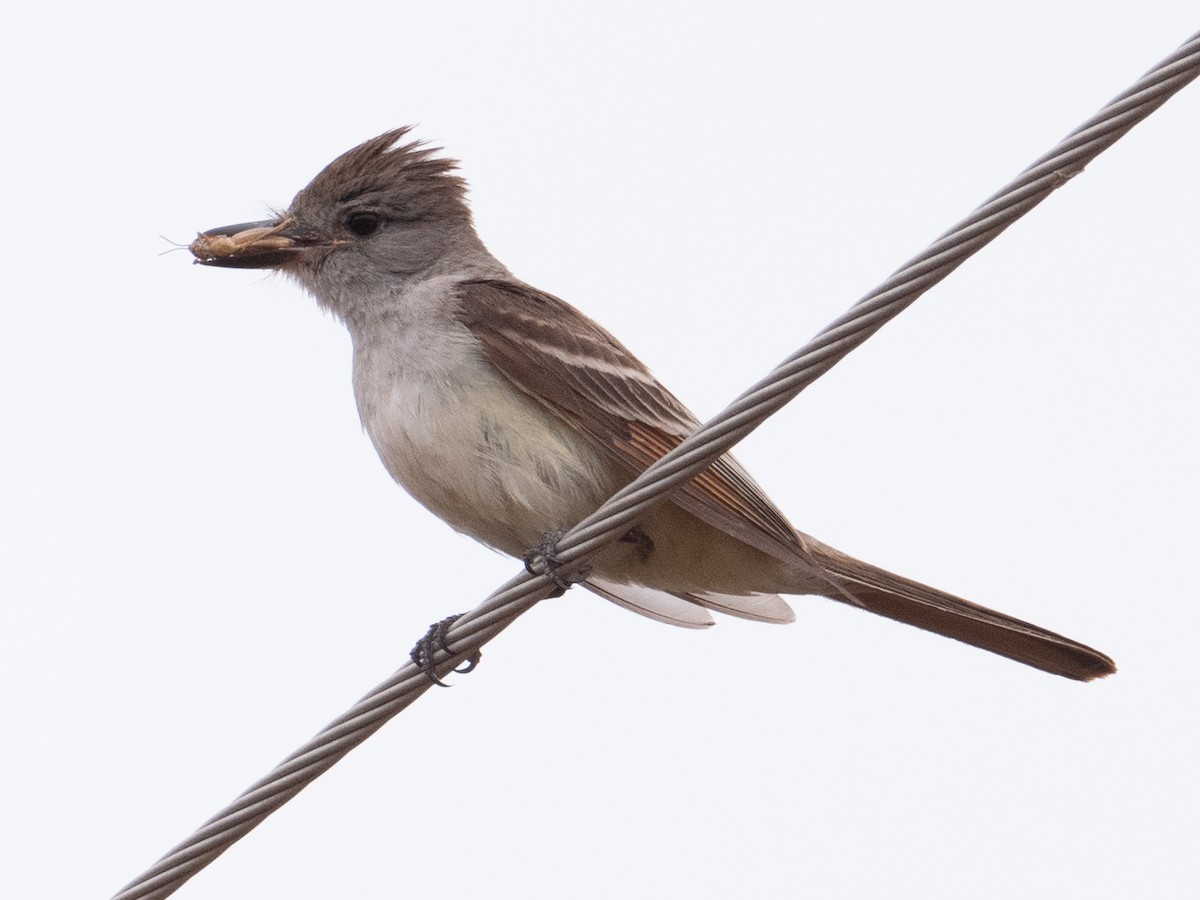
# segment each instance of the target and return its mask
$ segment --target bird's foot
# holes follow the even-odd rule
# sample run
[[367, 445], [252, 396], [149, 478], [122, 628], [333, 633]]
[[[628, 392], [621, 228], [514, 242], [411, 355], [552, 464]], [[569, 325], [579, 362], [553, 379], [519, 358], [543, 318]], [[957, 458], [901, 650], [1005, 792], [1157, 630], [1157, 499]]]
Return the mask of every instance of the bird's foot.
[[643, 562], [648, 560], [654, 549], [654, 542], [646, 532], [639, 526], [635, 526], [618, 539], [618, 542], [633, 544]]
[[555, 529], [543, 535], [536, 546], [527, 552], [523, 558], [526, 570], [533, 575], [544, 574], [558, 588], [550, 597], [561, 597], [570, 587], [585, 580], [591, 572], [591, 566], [585, 566], [579, 570], [568, 575], [561, 574], [562, 565], [557, 555], [557, 544], [565, 532], [560, 529]]
[[[438, 649], [451, 653], [455, 652], [449, 645], [447, 637], [449, 628], [462, 614], [448, 617], [430, 626], [428, 631], [414, 646], [410, 653], [411, 660], [434, 684], [444, 687], [449, 686], [438, 678], [434, 661]], [[467, 659], [463, 666], [452, 669], [452, 673], [463, 674], [471, 672], [479, 663], [482, 655], [480, 649], [475, 649]]]

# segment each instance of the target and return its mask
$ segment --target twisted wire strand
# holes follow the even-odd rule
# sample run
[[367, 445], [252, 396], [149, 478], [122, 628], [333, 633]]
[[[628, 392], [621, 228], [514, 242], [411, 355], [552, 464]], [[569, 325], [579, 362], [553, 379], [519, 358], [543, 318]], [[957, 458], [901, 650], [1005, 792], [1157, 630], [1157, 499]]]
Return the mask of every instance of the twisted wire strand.
[[[625, 533], [648, 508], [700, 472], [919, 297], [1078, 172], [1083, 167], [1200, 74], [1200, 36], [1199, 32], [969, 215], [916, 256], [677, 447], [561, 538], [556, 551], [565, 573], [580, 569], [594, 553]], [[167, 897], [250, 830], [429, 689], [432, 683], [414, 664], [401, 668], [157, 862], [114, 896], [113, 900], [147, 900]], [[449, 642], [462, 651], [437, 653], [437, 673], [445, 674], [556, 588], [547, 576], [523, 571], [450, 627]]]

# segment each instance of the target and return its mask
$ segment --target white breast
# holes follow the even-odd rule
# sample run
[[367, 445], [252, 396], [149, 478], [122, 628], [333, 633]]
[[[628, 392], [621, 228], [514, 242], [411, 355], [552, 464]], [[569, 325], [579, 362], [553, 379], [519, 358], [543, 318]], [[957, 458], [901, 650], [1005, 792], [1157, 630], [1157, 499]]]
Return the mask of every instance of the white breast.
[[510, 554], [521, 555], [552, 529], [570, 526], [594, 509], [626, 479], [583, 438], [511, 384], [483, 358], [471, 333], [452, 316], [453, 279], [436, 279], [405, 293], [402, 304], [368, 329], [351, 329], [355, 339], [354, 385], [362, 422], [389, 473], [417, 500], [456, 529]]

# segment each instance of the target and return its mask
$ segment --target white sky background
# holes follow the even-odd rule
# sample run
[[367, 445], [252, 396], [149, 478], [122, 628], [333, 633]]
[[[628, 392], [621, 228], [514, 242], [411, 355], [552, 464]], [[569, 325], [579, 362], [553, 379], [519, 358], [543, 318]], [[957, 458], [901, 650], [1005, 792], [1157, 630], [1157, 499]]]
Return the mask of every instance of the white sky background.
[[[703, 417], [712, 414], [1200, 27], [1193, 2], [1010, 3], [984, 15], [963, 4], [588, 4], [177, 5], [13, 9], [1, 37], [5, 291], [0, 308], [0, 671], [5, 757], [0, 779], [0, 896], [28, 898], [107, 897], [398, 666], [430, 621], [473, 606], [518, 567], [444, 527], [390, 482], [356, 421], [347, 334], [293, 284], [258, 273], [201, 269], [163, 242], [282, 207], [336, 153], [400, 123], [462, 160], [481, 234], [514, 273], [586, 310], [617, 334]], [[796, 599], [797, 624], [776, 628], [723, 618], [704, 634], [661, 627], [578, 591], [536, 608], [488, 648], [479, 673], [428, 694], [183, 888], [179, 898], [608, 897], [1185, 897], [1196, 885], [1197, 724], [1197, 384], [1200, 85], [1191, 86], [763, 427], [737, 453], [799, 527], [856, 555], [1066, 633], [1114, 655], [1122, 671], [1104, 683], [1079, 685], [819, 599]]]

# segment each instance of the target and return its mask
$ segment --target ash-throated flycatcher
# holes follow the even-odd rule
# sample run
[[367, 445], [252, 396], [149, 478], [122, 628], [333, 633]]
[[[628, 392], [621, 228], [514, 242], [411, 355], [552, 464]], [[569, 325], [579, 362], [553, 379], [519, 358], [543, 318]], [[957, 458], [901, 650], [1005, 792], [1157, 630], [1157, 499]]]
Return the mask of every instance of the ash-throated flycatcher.
[[[399, 144], [408, 129], [397, 129], [367, 142], [332, 161], [275, 220], [213, 229], [200, 235], [190, 249], [204, 265], [279, 270], [296, 279], [349, 328], [354, 348], [354, 389], [362, 422], [388, 471], [413, 497], [457, 530], [518, 558], [545, 544], [547, 536], [576, 523], [698, 427], [699, 421], [619, 342], [575, 308], [516, 279], [485, 247], [475, 232], [456, 164], [417, 143]], [[1109, 657], [1072, 640], [863, 563], [795, 530], [738, 463], [728, 454], [645, 516], [627, 536], [595, 556], [584, 585], [605, 598], [661, 621], [695, 628], [713, 623], [707, 608], [765, 622], [792, 622], [793, 611], [777, 594], [819, 594], [968, 643], [1058, 675], [1086, 681], [1116, 671]]]

